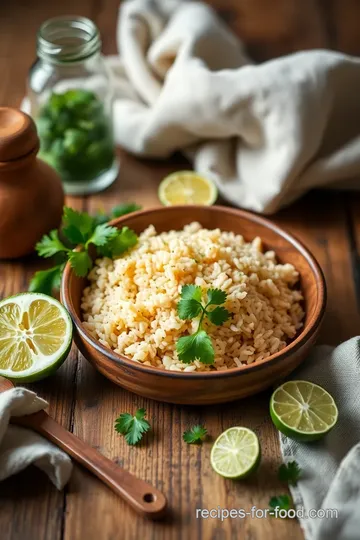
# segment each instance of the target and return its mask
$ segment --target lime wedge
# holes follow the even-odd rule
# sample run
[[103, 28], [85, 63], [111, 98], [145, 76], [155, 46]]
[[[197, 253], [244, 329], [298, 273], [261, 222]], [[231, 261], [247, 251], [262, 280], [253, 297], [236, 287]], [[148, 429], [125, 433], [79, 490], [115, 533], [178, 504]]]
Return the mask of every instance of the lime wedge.
[[271, 417], [277, 429], [290, 438], [302, 441], [311, 441], [319, 439], [327, 433], [335, 426], [338, 416], [338, 410], [334, 400], [330, 394], [321, 387], [308, 381], [303, 381], [290, 381], [286, 382], [277, 388], [272, 395], [270, 402], [270, 411]]
[[41, 379], [51, 374], [61, 365], [68, 355], [71, 347], [73, 330], [71, 318], [65, 308], [55, 299], [46, 295], [38, 293], [23, 293], [0, 301], [0, 375], [17, 382], [28, 382]]
[[159, 186], [158, 195], [161, 202], [164, 206], [193, 204], [204, 205], [210, 205], [214, 204], [217, 198], [218, 194], [216, 186], [211, 180], [192, 171], [179, 171], [171, 174], [162, 180]]
[[226, 478], [238, 479], [247, 477], [256, 470], [260, 462], [261, 454], [259, 442], [255, 433], [249, 429], [244, 427], [232, 427], [221, 434], [217, 439], [212, 447], [210, 459], [213, 469], [220, 475]]

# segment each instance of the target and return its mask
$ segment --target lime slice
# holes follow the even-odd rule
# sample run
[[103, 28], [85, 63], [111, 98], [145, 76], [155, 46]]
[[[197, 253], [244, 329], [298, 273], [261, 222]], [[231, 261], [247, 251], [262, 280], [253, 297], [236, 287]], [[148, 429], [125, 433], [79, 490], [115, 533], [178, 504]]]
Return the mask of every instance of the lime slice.
[[272, 395], [270, 402], [270, 411], [271, 417], [277, 429], [290, 438], [302, 441], [311, 441], [319, 439], [327, 433], [335, 426], [338, 416], [338, 410], [334, 400], [330, 394], [320, 386], [307, 381], [288, 381], [277, 388]]
[[220, 435], [215, 442], [212, 448], [210, 458], [213, 469], [220, 475], [227, 478], [238, 479], [247, 477], [256, 470], [260, 462], [261, 454], [259, 442], [255, 433], [249, 429], [244, 427], [231, 427]]
[[159, 187], [158, 194], [159, 198], [163, 205], [167, 206], [178, 205], [196, 204], [201, 205], [211, 205], [215, 203], [218, 195], [217, 189], [214, 183], [210, 180], [192, 171], [179, 171], [169, 175], [163, 179]]
[[41, 379], [51, 374], [61, 365], [68, 355], [71, 347], [72, 339], [72, 322], [68, 313], [62, 305], [55, 299], [46, 295], [38, 293], [23, 293], [6, 299], [0, 302], [0, 375], [17, 382], [28, 382]]

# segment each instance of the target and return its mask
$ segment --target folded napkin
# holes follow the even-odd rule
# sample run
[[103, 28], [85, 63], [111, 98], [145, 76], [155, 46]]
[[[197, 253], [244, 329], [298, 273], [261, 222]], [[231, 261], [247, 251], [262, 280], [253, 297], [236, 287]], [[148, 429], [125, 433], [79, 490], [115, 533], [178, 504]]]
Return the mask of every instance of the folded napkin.
[[360, 536], [360, 367], [360, 337], [355, 337], [337, 347], [321, 346], [315, 348], [305, 363], [291, 375], [293, 379], [309, 380], [325, 388], [335, 398], [339, 411], [338, 423], [330, 433], [322, 440], [310, 443], [295, 442], [280, 434], [281, 451], [285, 462], [296, 460], [304, 472], [297, 485], [290, 488], [296, 508], [302, 507], [307, 514], [310, 509], [334, 510], [338, 513], [337, 517], [318, 518], [314, 519], [303, 517], [300, 521], [307, 540], [358, 540]]
[[177, 0], [129, 0], [121, 3], [117, 32], [119, 56], [108, 58], [113, 73], [116, 96], [114, 112], [116, 142], [139, 156], [166, 157], [176, 150], [183, 149], [192, 160], [196, 170], [214, 179], [222, 195], [232, 203], [258, 212], [272, 213], [314, 187], [343, 188], [360, 188], [360, 59], [329, 51], [314, 51], [302, 52], [253, 66], [243, 51], [241, 42], [220, 20], [210, 7], [202, 3]]
[[40, 398], [34, 393], [26, 389], [18, 387], [4, 392], [0, 394], [0, 481], [24, 469], [32, 463], [45, 472], [56, 487], [60, 490], [69, 480], [72, 469], [72, 464], [69, 456], [47, 441], [41, 436], [30, 430], [15, 426], [9, 426], [10, 416], [21, 416], [37, 412], [47, 407], [47, 402]]

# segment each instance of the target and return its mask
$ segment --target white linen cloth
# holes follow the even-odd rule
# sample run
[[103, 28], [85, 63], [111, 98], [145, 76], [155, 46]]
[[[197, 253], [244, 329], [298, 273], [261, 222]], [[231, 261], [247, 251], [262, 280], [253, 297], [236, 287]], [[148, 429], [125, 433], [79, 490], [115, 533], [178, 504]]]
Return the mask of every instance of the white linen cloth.
[[29, 390], [19, 387], [0, 393], [0, 481], [25, 469], [28, 465], [33, 464], [46, 473], [54, 485], [60, 490], [69, 480], [72, 469], [72, 463], [69, 456], [39, 435], [32, 431], [21, 427], [9, 425], [10, 417], [32, 414], [46, 408], [48, 403]]
[[220, 20], [212, 9], [203, 3], [177, 0], [128, 0], [121, 3], [117, 31], [119, 56], [108, 58], [113, 73], [116, 95], [114, 114], [116, 141], [131, 152], [143, 156], [165, 158], [181, 148], [191, 157], [195, 169], [215, 180], [222, 195], [233, 204], [262, 213], [273, 213], [314, 187], [360, 188], [360, 59], [324, 50], [302, 52], [256, 65], [252, 64], [244, 53], [241, 42]]
[[307, 540], [359, 540], [360, 536], [360, 367], [360, 337], [355, 337], [335, 348], [327, 346], [319, 346], [314, 349], [305, 363], [292, 374], [291, 378], [311, 381], [325, 388], [334, 398], [339, 410], [338, 422], [331, 432], [319, 441], [308, 443], [295, 442], [280, 434], [281, 451], [285, 462], [296, 460], [304, 472], [295, 487], [290, 487], [295, 505], [298, 509], [302, 507], [308, 513], [310, 509], [337, 510], [339, 516], [323, 519], [299, 518]]

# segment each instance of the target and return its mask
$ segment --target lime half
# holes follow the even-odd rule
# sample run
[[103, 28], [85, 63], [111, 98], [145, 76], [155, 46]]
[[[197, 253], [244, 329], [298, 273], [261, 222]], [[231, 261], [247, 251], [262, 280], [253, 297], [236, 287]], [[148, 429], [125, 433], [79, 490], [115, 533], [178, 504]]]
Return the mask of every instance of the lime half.
[[261, 456], [259, 441], [255, 433], [249, 429], [244, 427], [231, 427], [220, 435], [215, 442], [212, 448], [210, 458], [213, 469], [220, 475], [227, 478], [238, 479], [247, 477], [256, 470], [260, 462]]
[[41, 379], [51, 374], [61, 365], [68, 355], [71, 347], [73, 330], [71, 318], [65, 308], [55, 299], [46, 295], [38, 293], [23, 293], [0, 301], [0, 375], [17, 382], [28, 382]]
[[159, 186], [158, 195], [161, 202], [164, 206], [193, 204], [204, 205], [210, 205], [214, 204], [217, 198], [218, 194], [216, 186], [211, 180], [192, 171], [179, 171], [171, 174], [162, 180]]
[[334, 400], [330, 394], [321, 387], [311, 382], [310, 381], [290, 381], [286, 382], [277, 388], [272, 395], [270, 402], [270, 411], [271, 417], [277, 429], [290, 438], [302, 441], [311, 441], [319, 439], [327, 433], [335, 426], [338, 416], [338, 410]]

